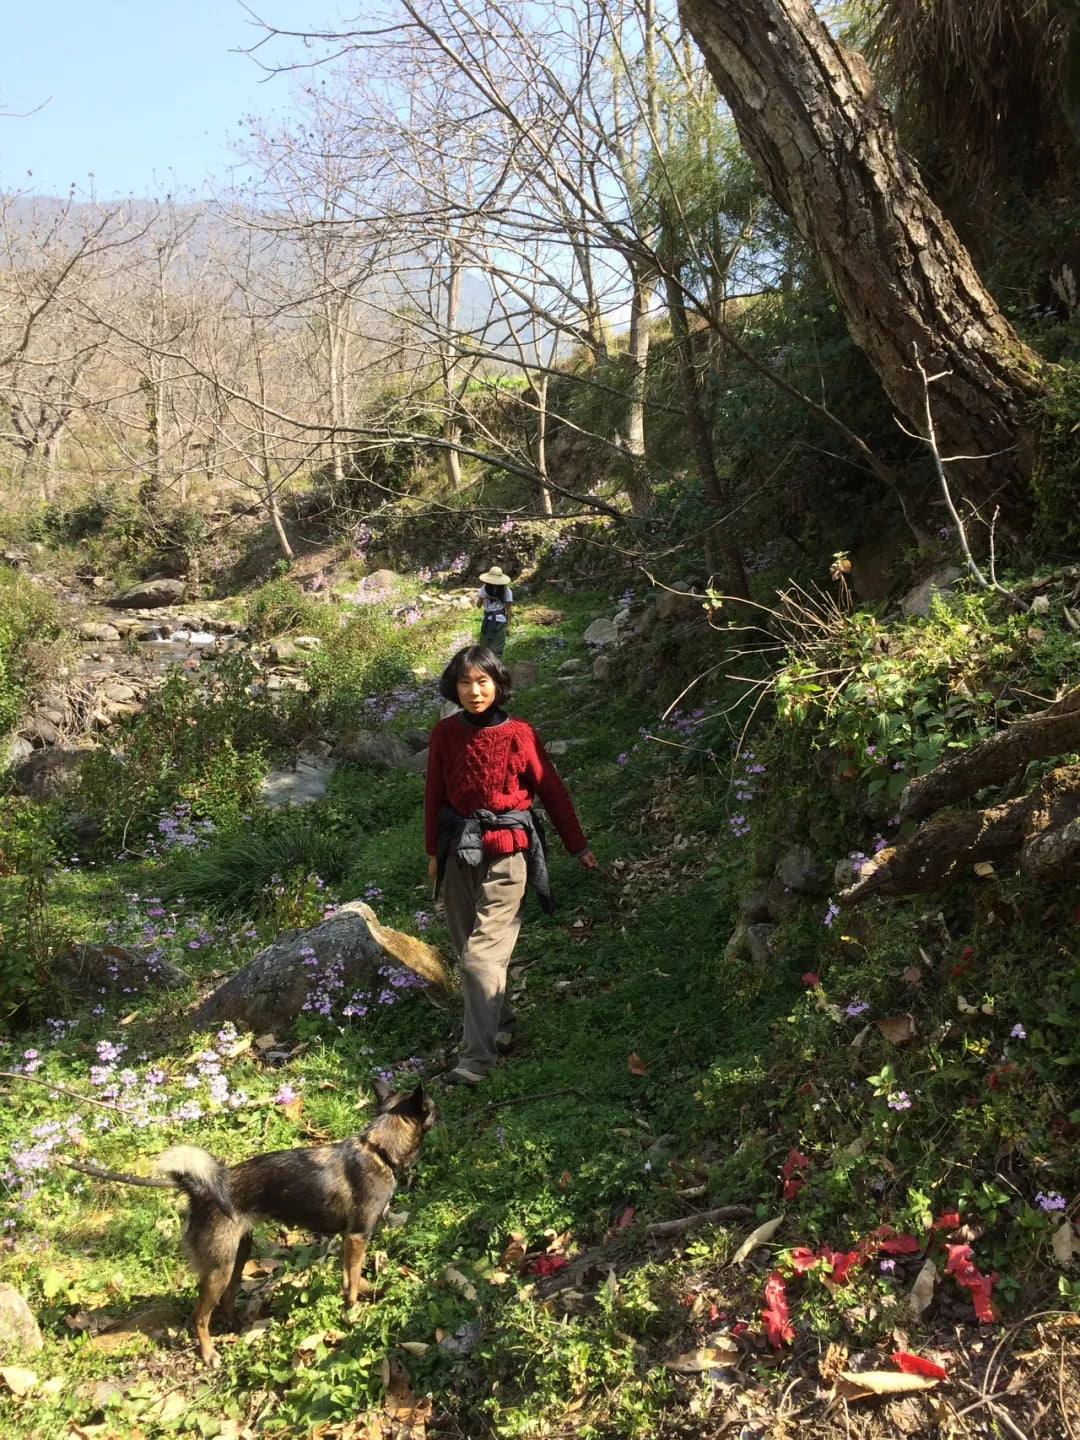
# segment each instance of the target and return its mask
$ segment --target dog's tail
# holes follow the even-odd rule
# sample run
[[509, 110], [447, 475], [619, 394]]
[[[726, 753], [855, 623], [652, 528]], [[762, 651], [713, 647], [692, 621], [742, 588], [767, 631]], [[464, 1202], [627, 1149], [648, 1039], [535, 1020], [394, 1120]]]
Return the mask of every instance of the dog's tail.
[[205, 1150], [195, 1146], [181, 1145], [169, 1149], [159, 1156], [156, 1165], [158, 1171], [169, 1176], [193, 1203], [210, 1203], [231, 1219], [236, 1213], [229, 1190], [227, 1167]]

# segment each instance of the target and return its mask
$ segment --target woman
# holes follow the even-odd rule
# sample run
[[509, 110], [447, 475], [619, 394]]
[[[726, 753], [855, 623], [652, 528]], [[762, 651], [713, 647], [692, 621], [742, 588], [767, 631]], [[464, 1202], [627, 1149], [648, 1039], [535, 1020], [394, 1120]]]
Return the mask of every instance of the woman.
[[475, 603], [484, 610], [480, 636], [480, 644], [487, 647], [495, 656], [501, 658], [507, 638], [512, 610], [513, 594], [510, 584], [510, 578], [496, 565], [479, 576], [482, 584]]
[[509, 716], [503, 708], [510, 695], [510, 675], [495, 654], [483, 646], [470, 646], [456, 653], [440, 679], [440, 694], [462, 706], [459, 712], [439, 722], [431, 733], [424, 810], [430, 878], [443, 883], [446, 920], [459, 960], [465, 1004], [463, 1041], [457, 1064], [443, 1077], [448, 1083], [475, 1086], [496, 1064], [499, 1054], [510, 1048], [515, 1017], [506, 996], [507, 970], [521, 925], [527, 883], [532, 883], [546, 912], [553, 908], [547, 878], [542, 829], [530, 806], [537, 795], [569, 852], [586, 871], [598, 869], [567, 792], [536, 732], [525, 721]]

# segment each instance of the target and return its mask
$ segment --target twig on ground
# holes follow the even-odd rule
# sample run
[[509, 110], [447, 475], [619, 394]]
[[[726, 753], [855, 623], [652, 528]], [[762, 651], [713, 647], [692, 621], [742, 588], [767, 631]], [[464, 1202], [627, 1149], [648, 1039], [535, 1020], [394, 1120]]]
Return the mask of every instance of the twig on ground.
[[1004, 1408], [988, 1395], [984, 1394], [980, 1395], [976, 1386], [954, 1377], [956, 1383], [979, 1397], [976, 1401], [955, 1413], [958, 1419], [984, 1406], [988, 1408], [1006, 1429], [1018, 1440], [1028, 1440], [1027, 1436], [1015, 1423]]
[[78, 1172], [97, 1178], [125, 1184], [153, 1188], [167, 1188], [173, 1190], [178, 1188], [173, 1181], [161, 1178], [141, 1177], [113, 1171], [87, 1163], [77, 1162], [60, 1158], [59, 1163]]
[[650, 1238], [661, 1238], [683, 1233], [688, 1230], [700, 1226], [754, 1218], [754, 1209], [744, 1205], [731, 1205], [672, 1220], [652, 1223], [645, 1228], [645, 1234]]
[[26, 1081], [33, 1084], [39, 1085], [56, 1093], [65, 1095], [82, 1103], [97, 1107], [131, 1118], [134, 1112], [125, 1108], [87, 1096], [36, 1077], [17, 1072], [0, 1071], [0, 1078], [8, 1078]]

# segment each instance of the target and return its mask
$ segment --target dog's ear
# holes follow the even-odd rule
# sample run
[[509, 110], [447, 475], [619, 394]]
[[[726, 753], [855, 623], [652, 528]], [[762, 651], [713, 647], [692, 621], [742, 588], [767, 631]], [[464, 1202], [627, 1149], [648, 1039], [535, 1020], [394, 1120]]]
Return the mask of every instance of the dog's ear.
[[395, 1094], [394, 1088], [379, 1077], [373, 1080], [373, 1086], [379, 1110], [384, 1110]]
[[422, 1078], [416, 1087], [399, 1105], [397, 1113], [403, 1116], [413, 1117], [423, 1121], [428, 1105]]

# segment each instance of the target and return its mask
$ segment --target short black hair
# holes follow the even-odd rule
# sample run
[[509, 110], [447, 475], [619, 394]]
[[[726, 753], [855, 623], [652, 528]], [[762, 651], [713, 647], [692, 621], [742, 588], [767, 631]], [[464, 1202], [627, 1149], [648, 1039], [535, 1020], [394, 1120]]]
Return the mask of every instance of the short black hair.
[[510, 673], [495, 654], [484, 645], [470, 645], [457, 652], [452, 658], [440, 677], [438, 688], [439, 694], [445, 699], [458, 703], [457, 685], [460, 679], [470, 670], [479, 669], [489, 676], [495, 683], [496, 688], [495, 705], [502, 707], [509, 701], [512, 689], [512, 681]]

